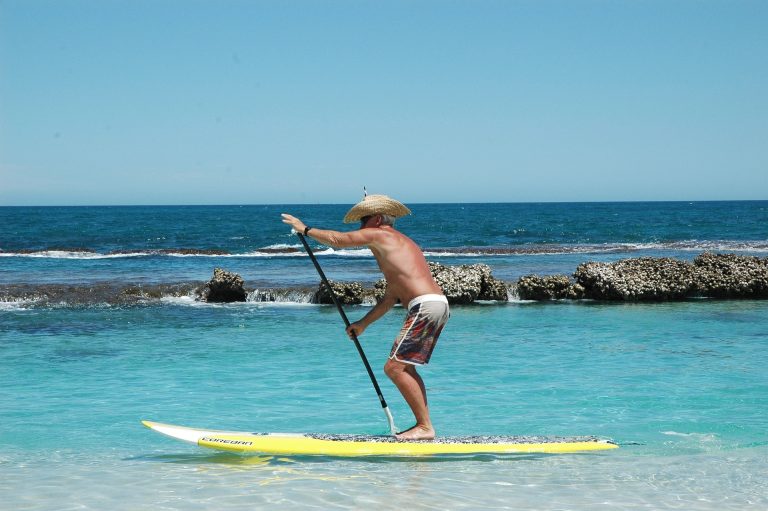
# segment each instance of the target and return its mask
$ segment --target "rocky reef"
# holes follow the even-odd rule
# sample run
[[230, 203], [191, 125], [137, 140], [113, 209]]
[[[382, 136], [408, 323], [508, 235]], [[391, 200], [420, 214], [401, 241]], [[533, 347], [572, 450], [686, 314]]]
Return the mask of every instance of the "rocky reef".
[[197, 291], [198, 300], [208, 302], [242, 302], [246, 301], [247, 294], [244, 288], [244, 281], [240, 275], [228, 271], [221, 268], [215, 268], [212, 279], [209, 281]]
[[[580, 264], [572, 275], [527, 275], [520, 278], [515, 286], [520, 299], [540, 301], [570, 299], [584, 299], [634, 302], [679, 300], [698, 297], [725, 298], [768, 298], [768, 258], [730, 254], [702, 253], [691, 262], [670, 258], [630, 258], [608, 263], [591, 261]], [[483, 264], [451, 266], [429, 261], [431, 273], [451, 304], [469, 304], [479, 301], [508, 301], [510, 292], [507, 284], [493, 276], [490, 266]], [[209, 302], [245, 301], [248, 296], [241, 276], [216, 267], [212, 280], [197, 290], [198, 299]], [[378, 302], [385, 295], [387, 282], [382, 278], [370, 289], [357, 282], [331, 282], [331, 287], [342, 304], [349, 305]], [[321, 283], [308, 300], [313, 303], [332, 304], [332, 297]], [[269, 291], [258, 291], [249, 298], [254, 301], [273, 301], [277, 298]], [[290, 292], [283, 290], [280, 295]]]
[[454, 266], [447, 266], [439, 263], [429, 262], [431, 272], [435, 280], [442, 289], [450, 304], [467, 304], [478, 300], [483, 301], [508, 301], [508, 289], [504, 282], [492, 276], [490, 266], [483, 264], [478, 264]]
[[[502, 281], [492, 276], [490, 266], [483, 264], [448, 266], [433, 262], [429, 262], [431, 273], [451, 304], [468, 304], [477, 301], [508, 301], [508, 286]], [[373, 290], [366, 290], [358, 283], [345, 283], [331, 282], [332, 287], [343, 304], [357, 304], [362, 303], [370, 298], [375, 301], [380, 301], [386, 291], [386, 280], [381, 279], [374, 284]], [[315, 295], [315, 303], [334, 303], [322, 283]]]
[[681, 299], [694, 296], [697, 288], [694, 267], [690, 263], [670, 258], [635, 258], [622, 260], [613, 263], [587, 262], [578, 266], [574, 275], [577, 283], [583, 287], [586, 297], [598, 300], [639, 301], [657, 301]]
[[[468, 304], [479, 301], [508, 301], [510, 297], [538, 301], [580, 299], [621, 302], [643, 302], [681, 300], [700, 297], [724, 299], [768, 299], [768, 258], [730, 254], [703, 253], [690, 262], [669, 258], [633, 258], [610, 262], [587, 262], [580, 264], [572, 275], [525, 275], [515, 283], [506, 283], [494, 277], [489, 266], [484, 264], [452, 266], [429, 262], [430, 270], [451, 304]], [[0, 286], [0, 304], [23, 307], [84, 306], [96, 304], [121, 305], [140, 304], [168, 298], [194, 299], [209, 302], [253, 302], [334, 303], [324, 286], [246, 289], [242, 276], [216, 267], [209, 282], [130, 283], [120, 282], [96, 282], [79, 285], [61, 284], [11, 284]], [[330, 282], [342, 305], [374, 304], [384, 296], [387, 283], [383, 278], [370, 287], [357, 282]]]
[[26, 307], [60, 307], [69, 306], [76, 307], [97, 305], [128, 306], [150, 302], [165, 298], [190, 296], [199, 287], [200, 283], [191, 282], [146, 284], [134, 284], [114, 282], [96, 282], [79, 285], [61, 284], [11, 284], [0, 286], [0, 303], [15, 304]]
[[[492, 276], [490, 266], [483, 264], [448, 266], [430, 261], [429, 265], [433, 276], [444, 292], [451, 304], [468, 304], [478, 300], [485, 301], [508, 301], [508, 288], [504, 282]], [[248, 296], [242, 277], [234, 273], [215, 267], [212, 279], [196, 291], [197, 300], [209, 302], [225, 302], [246, 301]], [[329, 282], [336, 296], [343, 305], [354, 305], [364, 303], [373, 303], [381, 299], [386, 291], [386, 281], [382, 278], [371, 288], [364, 288], [360, 282]], [[311, 303], [332, 304], [333, 300], [325, 285], [321, 283], [310, 299]], [[275, 290], [255, 290], [251, 295], [251, 301], [275, 301], [277, 295], [285, 295], [287, 291], [273, 292]]]
[[546, 276], [528, 275], [520, 278], [517, 283], [517, 288], [518, 294], [522, 299], [539, 301], [565, 299], [578, 299], [584, 297], [584, 288], [579, 284], [572, 283], [567, 275], [550, 275]]
[[704, 253], [693, 260], [697, 270], [697, 285], [701, 295], [717, 298], [768, 298], [768, 257], [762, 258], [729, 254], [720, 254]]
[[520, 278], [516, 286], [520, 298], [526, 300], [545, 300], [585, 298], [608, 301], [665, 301], [701, 297], [724, 298], [768, 298], [768, 258], [730, 254], [704, 253], [695, 258], [692, 263], [671, 258], [631, 258], [610, 263], [600, 262], [586, 262], [577, 267], [572, 280], [567, 275], [552, 275], [548, 276], [528, 275]]
[[[362, 284], [355, 282], [347, 282], [349, 283], [330, 281], [329, 279], [329, 284], [340, 303], [344, 305], [355, 305], [363, 303], [366, 294]], [[312, 299], [312, 303], [333, 304], [333, 299], [326, 286], [321, 283], [318, 289], [315, 293]]]

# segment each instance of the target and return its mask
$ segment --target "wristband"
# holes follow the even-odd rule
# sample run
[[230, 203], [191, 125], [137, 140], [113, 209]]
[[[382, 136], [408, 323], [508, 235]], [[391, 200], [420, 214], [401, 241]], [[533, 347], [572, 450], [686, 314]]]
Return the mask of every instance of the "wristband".
[[303, 233], [305, 237], [308, 233], [311, 228], [312, 230], [312, 227], [308, 226], [306, 226], [303, 232]]

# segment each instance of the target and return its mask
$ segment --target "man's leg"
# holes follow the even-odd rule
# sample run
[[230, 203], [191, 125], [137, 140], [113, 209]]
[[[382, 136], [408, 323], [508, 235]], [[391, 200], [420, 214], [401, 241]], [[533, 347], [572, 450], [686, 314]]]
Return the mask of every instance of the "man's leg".
[[389, 359], [383, 368], [387, 375], [398, 388], [413, 412], [416, 420], [416, 425], [396, 436], [399, 439], [409, 439], [413, 440], [424, 439], [434, 439], [435, 433], [429, 415], [425, 385], [416, 370], [415, 366]]

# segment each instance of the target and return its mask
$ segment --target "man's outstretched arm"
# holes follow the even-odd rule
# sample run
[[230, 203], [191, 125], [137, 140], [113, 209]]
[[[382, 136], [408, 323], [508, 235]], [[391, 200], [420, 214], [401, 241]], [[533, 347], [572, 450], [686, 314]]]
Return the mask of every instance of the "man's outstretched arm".
[[[341, 248], [361, 246], [366, 246], [373, 242], [375, 234], [375, 230], [371, 229], [363, 229], [354, 231], [344, 232], [322, 229], [312, 227], [306, 234], [321, 243], [336, 248]], [[286, 224], [291, 225], [293, 229], [300, 233], [304, 234], [306, 228], [306, 224], [296, 217], [283, 213], [282, 220]]]

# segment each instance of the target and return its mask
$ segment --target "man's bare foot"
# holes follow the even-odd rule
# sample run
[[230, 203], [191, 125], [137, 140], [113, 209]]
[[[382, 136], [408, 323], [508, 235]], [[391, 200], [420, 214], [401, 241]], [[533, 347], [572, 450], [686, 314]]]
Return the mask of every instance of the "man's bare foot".
[[416, 424], [410, 429], [400, 432], [395, 435], [398, 440], [433, 440], [435, 437], [435, 432], [433, 428]]

